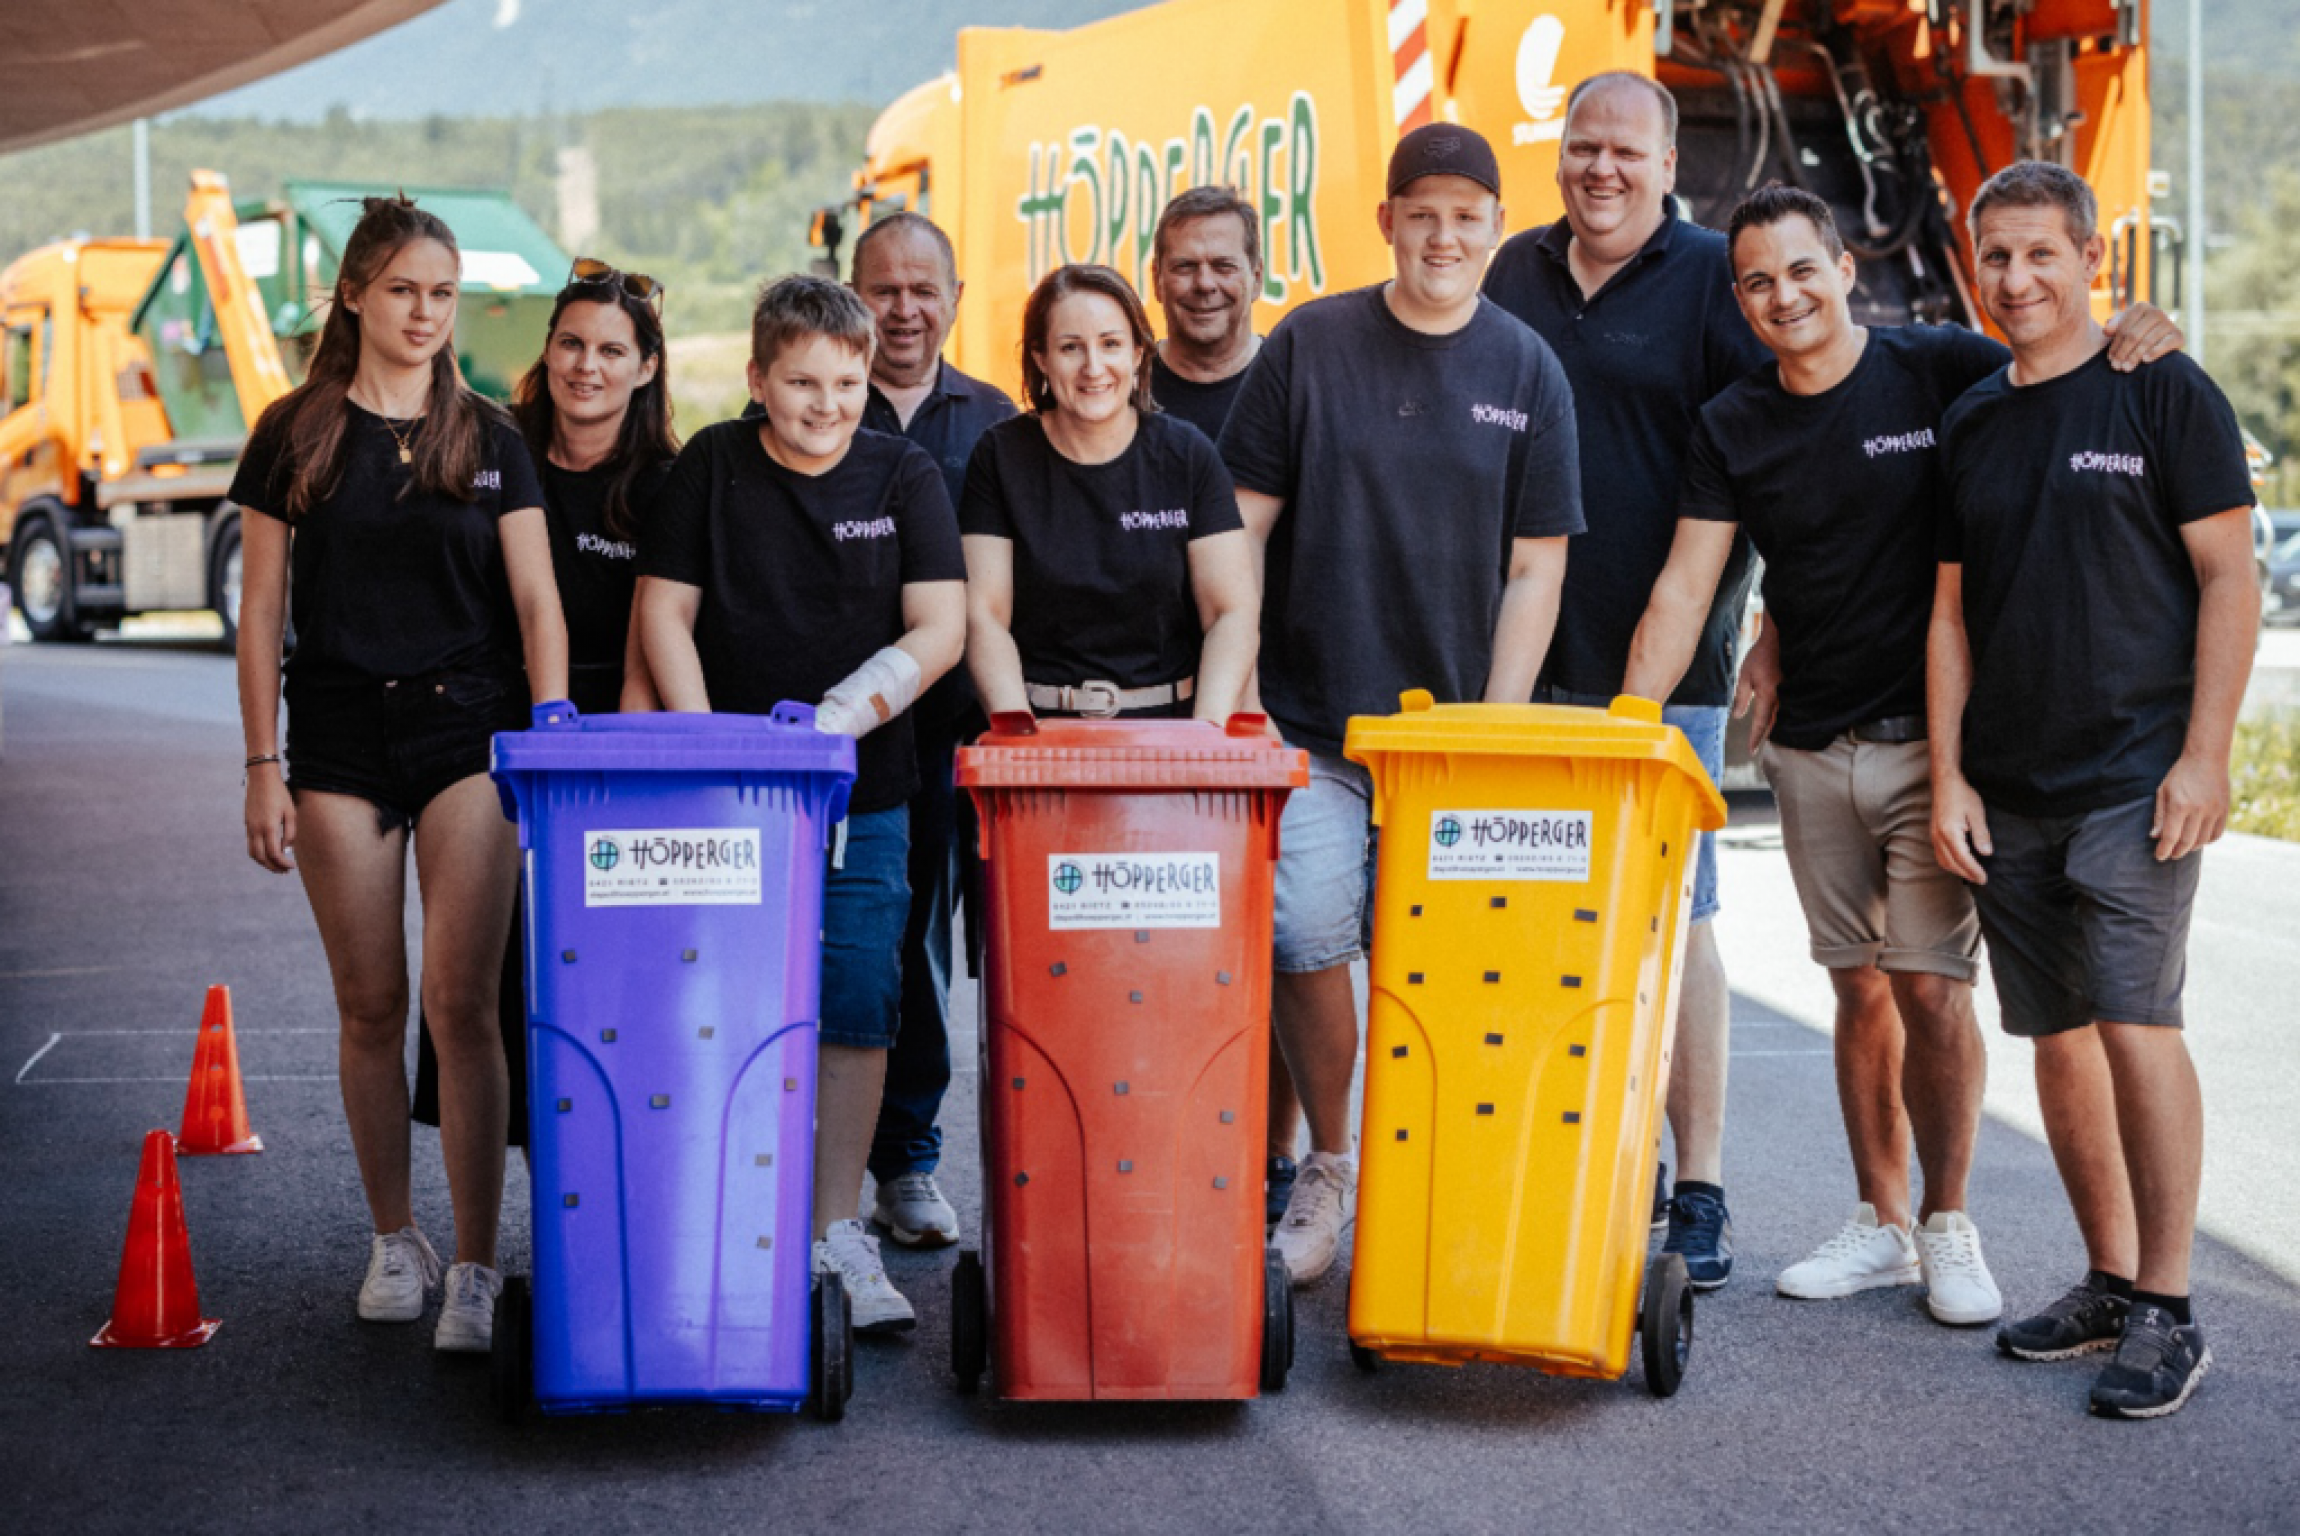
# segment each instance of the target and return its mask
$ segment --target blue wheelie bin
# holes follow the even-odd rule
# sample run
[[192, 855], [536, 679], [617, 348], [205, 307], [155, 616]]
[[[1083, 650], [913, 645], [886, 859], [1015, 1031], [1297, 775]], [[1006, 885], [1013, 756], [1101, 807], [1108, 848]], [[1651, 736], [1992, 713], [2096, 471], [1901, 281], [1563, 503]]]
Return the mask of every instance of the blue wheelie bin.
[[814, 730], [812, 708], [785, 702], [771, 716], [662, 714], [572, 720], [495, 738], [493, 771], [518, 830], [529, 882], [525, 949], [534, 1283], [509, 1275], [497, 1307], [494, 1355], [499, 1406], [505, 1415], [615, 1411], [646, 1403], [696, 1402], [728, 1409], [841, 1416], [851, 1385], [848, 1302], [837, 1280], [811, 1277], [812, 1173], [821, 931], [826, 851], [854, 780], [854, 742]]

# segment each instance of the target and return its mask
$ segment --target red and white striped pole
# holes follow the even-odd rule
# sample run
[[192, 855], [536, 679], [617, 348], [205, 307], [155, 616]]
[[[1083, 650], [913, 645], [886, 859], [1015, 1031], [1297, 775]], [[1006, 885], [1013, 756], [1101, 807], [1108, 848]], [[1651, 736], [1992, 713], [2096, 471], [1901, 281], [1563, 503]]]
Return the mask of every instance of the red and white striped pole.
[[1432, 121], [1434, 69], [1427, 37], [1427, 0], [1391, 0], [1388, 33], [1394, 68], [1393, 104], [1397, 129], [1400, 136]]

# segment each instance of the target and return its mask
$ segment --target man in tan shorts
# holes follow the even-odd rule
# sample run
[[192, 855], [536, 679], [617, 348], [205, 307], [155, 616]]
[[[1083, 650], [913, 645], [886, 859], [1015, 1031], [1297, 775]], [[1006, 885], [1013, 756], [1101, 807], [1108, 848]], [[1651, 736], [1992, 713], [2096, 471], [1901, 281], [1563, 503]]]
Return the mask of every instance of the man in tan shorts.
[[[1838, 1233], [1776, 1280], [1782, 1295], [1831, 1299], [1879, 1287], [1925, 1283], [1929, 1313], [1941, 1323], [1971, 1327], [1997, 1320], [2003, 1305], [1965, 1206], [1987, 1063], [1971, 1002], [1981, 938], [1967, 887], [1938, 863], [1932, 845], [1924, 671], [1940, 501], [1937, 430], [1949, 403], [2009, 361], [2002, 345], [1959, 327], [1861, 328], [1848, 314], [1854, 270], [1825, 204], [1804, 191], [1769, 185], [1742, 202], [1728, 226], [1736, 297], [1752, 329], [1777, 358], [1706, 405], [1689, 450], [1676, 540], [1633, 644], [1626, 691], [1664, 698], [1691, 656], [1738, 526], [1766, 560], [1767, 631], [1779, 637], [1781, 683], [1762, 762], [1779, 801], [1788, 859], [1809, 927], [1813, 960], [1828, 969], [1836, 994], [1835, 1073], [1861, 1203]], [[2154, 312], [2121, 316], [2116, 356], [2124, 367], [2177, 344], [2178, 334]], [[1922, 1204], [1912, 1208], [1908, 1166], [1911, 1137], [1924, 1178]]]

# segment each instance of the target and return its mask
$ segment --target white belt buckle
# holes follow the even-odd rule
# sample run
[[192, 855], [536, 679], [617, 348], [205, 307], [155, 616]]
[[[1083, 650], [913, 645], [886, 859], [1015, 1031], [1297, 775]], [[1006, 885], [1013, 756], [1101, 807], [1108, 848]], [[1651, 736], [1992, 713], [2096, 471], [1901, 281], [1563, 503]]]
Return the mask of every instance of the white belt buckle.
[[1103, 719], [1114, 718], [1119, 714], [1121, 706], [1120, 693], [1114, 684], [1104, 681], [1091, 681], [1073, 686], [1071, 690], [1071, 708], [1084, 717]]

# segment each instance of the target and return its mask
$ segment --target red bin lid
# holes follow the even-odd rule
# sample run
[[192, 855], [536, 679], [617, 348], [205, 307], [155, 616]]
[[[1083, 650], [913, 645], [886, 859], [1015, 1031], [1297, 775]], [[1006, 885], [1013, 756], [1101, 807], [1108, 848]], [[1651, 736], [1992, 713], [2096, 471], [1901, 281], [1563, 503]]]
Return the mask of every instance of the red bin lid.
[[1224, 727], [1201, 721], [1044, 719], [1017, 713], [995, 715], [990, 731], [957, 753], [957, 783], [966, 788], [1150, 790], [1302, 788], [1308, 783], [1308, 755], [1269, 736], [1263, 715], [1235, 714]]

